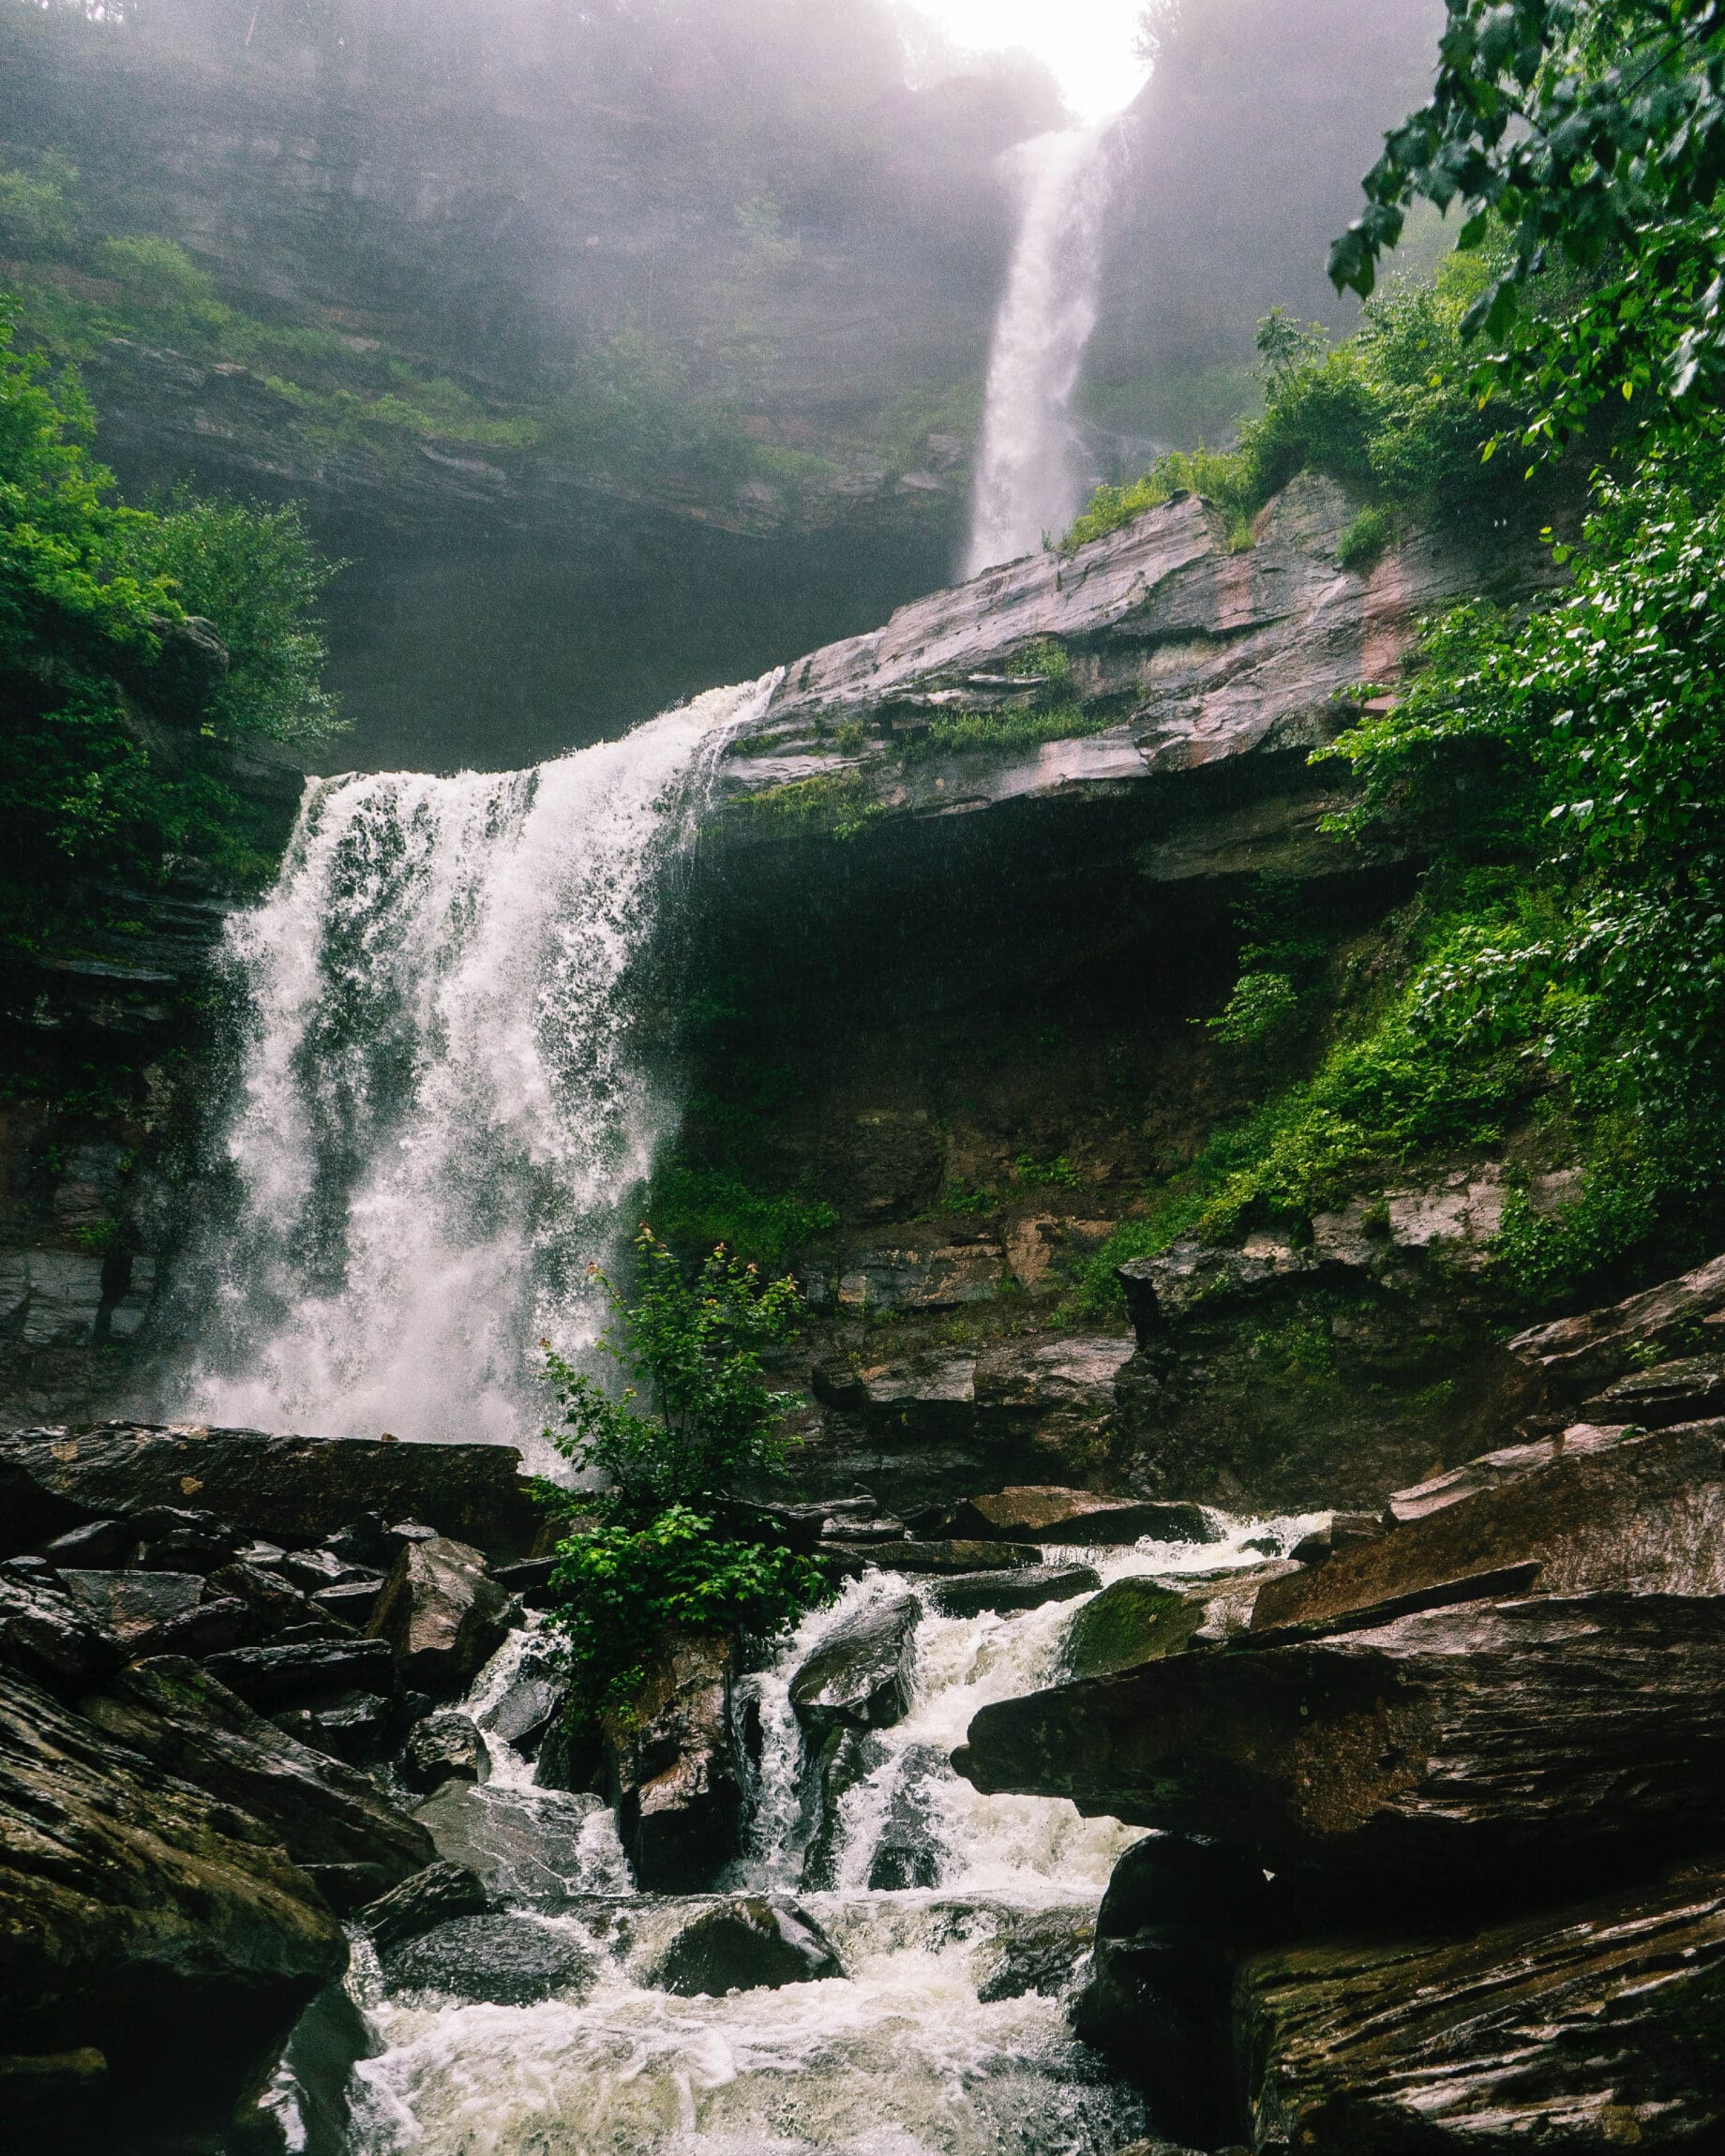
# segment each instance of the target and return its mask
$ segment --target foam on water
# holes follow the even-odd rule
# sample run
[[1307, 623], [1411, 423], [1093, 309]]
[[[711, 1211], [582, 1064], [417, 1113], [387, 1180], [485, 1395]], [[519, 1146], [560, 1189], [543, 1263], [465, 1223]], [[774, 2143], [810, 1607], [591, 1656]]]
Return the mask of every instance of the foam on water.
[[765, 704], [772, 680], [707, 694], [623, 737], [522, 772], [352, 776], [311, 785], [279, 879], [267, 899], [231, 923], [226, 952], [245, 1012], [235, 1090], [202, 1192], [177, 1315], [194, 1348], [172, 1388], [174, 1409], [221, 1423], [343, 1433], [522, 1441], [543, 1417], [532, 1377], [535, 1341], [547, 1333], [578, 1351], [596, 1326], [586, 1268], [613, 1256], [629, 1199], [648, 1172], [671, 1112], [641, 1048], [634, 971], [651, 940], [666, 868], [692, 827], [704, 776], [728, 735]]
[[[803, 1764], [788, 1687], [823, 1635], [918, 1587], [909, 1577], [879, 1571], [849, 1585], [834, 1606], [809, 1615], [763, 1672], [742, 1681], [758, 1712], [763, 1740], [751, 1847], [728, 1886], [794, 1896], [831, 1937], [847, 1978], [691, 1999], [652, 1988], [650, 1971], [691, 1905], [608, 1890], [548, 1922], [576, 1930], [598, 1956], [601, 1979], [585, 1999], [517, 2008], [388, 2002], [363, 1964], [353, 1981], [383, 2048], [358, 2068], [352, 2156], [1109, 2156], [1147, 2130], [1143, 2104], [1069, 2035], [1059, 1997], [980, 2001], [1000, 1932], [1023, 1912], [1093, 1911], [1114, 1864], [1139, 1830], [1083, 1818], [1065, 1801], [982, 1796], [943, 1764], [981, 1706], [1052, 1682], [1076, 1602], [964, 1620], [922, 1614], [910, 1713], [878, 1738], [885, 1761], [846, 1799], [833, 1892], [798, 1892], [807, 1824], [798, 1789]], [[1136, 1575], [1178, 1576], [1250, 1565], [1298, 1538], [1308, 1520], [1226, 1525], [1221, 1542], [1046, 1553], [1091, 1563], [1106, 1581]], [[939, 1873], [931, 1888], [874, 1892], [864, 1883], [904, 1773], [938, 1757], [921, 1785]], [[479, 1714], [502, 1697], [534, 1646], [518, 1634], [477, 1680], [469, 1708]], [[532, 1792], [527, 1763], [493, 1736], [493, 1778], [511, 1791]]]

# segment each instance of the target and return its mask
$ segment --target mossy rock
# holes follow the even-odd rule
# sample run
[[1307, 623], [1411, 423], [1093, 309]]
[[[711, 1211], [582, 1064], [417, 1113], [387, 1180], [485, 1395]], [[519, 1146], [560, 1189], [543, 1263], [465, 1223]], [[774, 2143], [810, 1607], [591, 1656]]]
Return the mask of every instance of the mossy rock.
[[1183, 1651], [1204, 1619], [1203, 1598], [1191, 1596], [1145, 1578], [1128, 1578], [1110, 1585], [1076, 1611], [1067, 1633], [1061, 1659], [1061, 1676], [1069, 1681], [1098, 1676]]

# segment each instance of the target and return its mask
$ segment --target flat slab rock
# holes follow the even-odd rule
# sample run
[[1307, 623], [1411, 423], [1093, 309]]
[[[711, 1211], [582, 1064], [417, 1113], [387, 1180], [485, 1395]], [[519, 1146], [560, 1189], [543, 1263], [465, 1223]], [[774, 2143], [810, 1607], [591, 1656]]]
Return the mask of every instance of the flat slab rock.
[[935, 1611], [946, 1617], [966, 1618], [986, 1613], [1007, 1614], [1072, 1599], [1102, 1588], [1101, 1577], [1090, 1565], [1073, 1564], [1059, 1565], [1041, 1565], [1015, 1570], [958, 1575], [932, 1580], [923, 1592]]
[[1238, 2055], [1247, 2064], [1253, 2146], [1347, 2151], [1347, 2156], [1391, 2156], [1452, 2149], [1462, 2156], [1520, 2156], [1522, 2150], [1709, 2149], [1725, 2146], [1725, 1867], [1718, 1861], [1672, 1871], [1635, 1889], [1492, 1927], [1457, 1943], [1324, 1940], [1254, 1954], [1240, 1966], [1235, 1989]]
[[0, 1436], [0, 1493], [10, 1500], [0, 1509], [0, 1554], [10, 1554], [88, 1520], [154, 1505], [203, 1506], [286, 1548], [319, 1543], [366, 1513], [418, 1520], [500, 1555], [525, 1554], [541, 1522], [512, 1447], [477, 1444], [442, 1445], [286, 1436], [191, 1425], [160, 1426], [111, 1422], [87, 1428], [30, 1430]]
[[1036, 1568], [1042, 1565], [1042, 1551], [1036, 1545], [1004, 1540], [958, 1539], [910, 1541], [884, 1547], [876, 1554], [878, 1563], [895, 1572], [912, 1575], [950, 1576], [981, 1572]]
[[1367, 1898], [1391, 1881], [1405, 1906], [1572, 1880], [1577, 1864], [1649, 1847], [1704, 1849], [1725, 1801], [1725, 1738], [1716, 1706], [1725, 1677], [1725, 1600], [1607, 1594], [1436, 1608], [1358, 1631], [1168, 1658], [982, 1708], [952, 1764], [984, 1790], [1069, 1797], [1083, 1811], [1247, 1847], [1265, 1862]]
[[1402, 1523], [1392, 1533], [1267, 1586], [1253, 1611], [1253, 1628], [1321, 1622], [1450, 1580], [1516, 1564], [1538, 1562], [1540, 1590], [1567, 1594], [1611, 1590], [1705, 1595], [1725, 1594], [1725, 1421], [1710, 1421], [1638, 1435], [1591, 1430], [1494, 1453], [1400, 1496]]
[[1209, 1543], [1221, 1538], [1213, 1518], [1198, 1505], [1110, 1498], [1062, 1487], [1012, 1487], [996, 1494], [975, 1497], [954, 1508], [950, 1517], [951, 1533], [956, 1537], [1030, 1541], [1066, 1545], [1124, 1546], [1148, 1538], [1165, 1542]]

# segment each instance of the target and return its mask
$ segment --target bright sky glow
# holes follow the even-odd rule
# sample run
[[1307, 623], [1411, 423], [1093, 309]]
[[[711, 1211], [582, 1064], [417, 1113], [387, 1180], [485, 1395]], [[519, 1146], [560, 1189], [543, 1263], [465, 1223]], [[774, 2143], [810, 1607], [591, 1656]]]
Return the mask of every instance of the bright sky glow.
[[1132, 51], [1141, 0], [913, 0], [917, 12], [936, 22], [957, 46], [971, 49], [1028, 48], [1047, 63], [1058, 80], [1068, 102], [1080, 119], [1097, 118], [1123, 108], [1141, 86], [1147, 71]]

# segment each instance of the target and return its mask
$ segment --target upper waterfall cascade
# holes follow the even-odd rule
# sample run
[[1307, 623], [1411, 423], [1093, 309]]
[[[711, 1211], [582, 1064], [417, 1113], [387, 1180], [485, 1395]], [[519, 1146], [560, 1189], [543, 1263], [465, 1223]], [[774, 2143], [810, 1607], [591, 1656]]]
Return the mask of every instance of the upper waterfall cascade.
[[1069, 408], [1098, 311], [1104, 223], [1118, 153], [1118, 120], [1111, 119], [1035, 138], [1012, 155], [1022, 201], [1021, 224], [991, 352], [967, 576], [1034, 552], [1046, 535], [1066, 532], [1083, 504], [1084, 474]]
[[519, 1441], [538, 1421], [531, 1356], [542, 1334], [578, 1348], [595, 1328], [587, 1267], [610, 1256], [627, 1224], [620, 1211], [647, 1173], [670, 1112], [639, 1049], [630, 972], [650, 938], [663, 870], [690, 828], [715, 755], [772, 693], [772, 678], [707, 694], [626, 735], [528, 771], [496, 774], [350, 776], [311, 786], [282, 873], [268, 898], [230, 925], [228, 952], [247, 1004], [235, 1096], [217, 1143], [210, 1195], [186, 1269], [184, 1328], [197, 1344], [181, 1399], [209, 1420], [325, 1432]]

